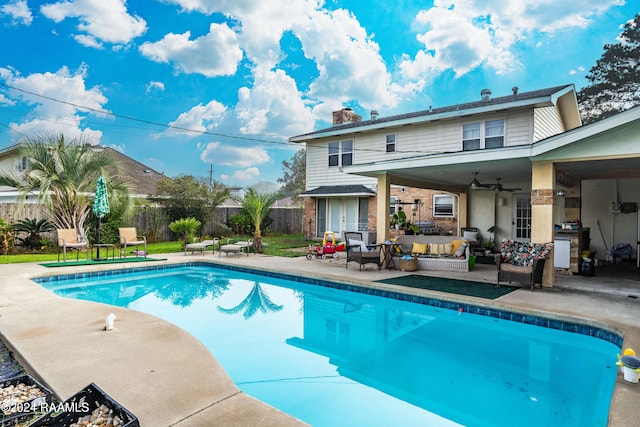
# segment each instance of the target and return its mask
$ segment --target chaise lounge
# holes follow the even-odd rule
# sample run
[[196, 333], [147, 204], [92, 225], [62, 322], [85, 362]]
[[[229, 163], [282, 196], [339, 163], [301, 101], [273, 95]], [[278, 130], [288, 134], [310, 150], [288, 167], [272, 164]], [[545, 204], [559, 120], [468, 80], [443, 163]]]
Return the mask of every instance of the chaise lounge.
[[212, 247], [212, 254], [216, 253], [215, 252], [215, 246], [219, 243], [219, 239], [214, 239], [210, 240], [204, 240], [200, 242], [196, 242], [185, 245], [185, 255], [187, 255], [187, 251], [191, 251], [192, 256], [195, 251], [200, 251], [204, 256], [204, 253], [208, 247]]
[[250, 252], [253, 248], [253, 243], [252, 239], [247, 241], [238, 242], [231, 244], [231, 243], [220, 246], [219, 251], [219, 258], [223, 252], [224, 252], [228, 257], [229, 253], [239, 254], [246, 250], [247, 256], [248, 256]]

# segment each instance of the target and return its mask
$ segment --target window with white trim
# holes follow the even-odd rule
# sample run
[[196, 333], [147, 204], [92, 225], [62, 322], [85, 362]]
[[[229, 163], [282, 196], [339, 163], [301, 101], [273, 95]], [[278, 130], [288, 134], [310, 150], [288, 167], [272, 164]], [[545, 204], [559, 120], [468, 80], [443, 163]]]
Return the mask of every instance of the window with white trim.
[[433, 217], [454, 217], [454, 197], [451, 195], [433, 195]]
[[395, 152], [396, 150], [396, 134], [394, 133], [392, 134], [387, 134], [386, 137], [386, 152]]
[[334, 142], [329, 143], [328, 148], [328, 166], [347, 166], [352, 164], [353, 156], [353, 140], [347, 140]]
[[19, 171], [23, 171], [27, 169], [27, 157], [22, 157], [16, 162], [15, 166], [15, 170]]
[[462, 133], [462, 150], [467, 151], [504, 147], [505, 129], [505, 123], [504, 119], [498, 119], [496, 120], [490, 120], [482, 122], [463, 124]]

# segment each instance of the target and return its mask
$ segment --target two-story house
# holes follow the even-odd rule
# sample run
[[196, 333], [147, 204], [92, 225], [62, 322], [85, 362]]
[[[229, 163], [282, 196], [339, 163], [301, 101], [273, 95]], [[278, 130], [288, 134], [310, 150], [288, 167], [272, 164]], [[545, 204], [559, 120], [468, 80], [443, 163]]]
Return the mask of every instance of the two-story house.
[[[637, 129], [640, 107], [592, 124], [582, 127], [574, 85], [567, 85], [521, 93], [514, 87], [511, 94], [494, 98], [489, 90], [483, 90], [478, 100], [454, 105], [387, 117], [372, 114], [369, 120], [361, 120], [348, 109], [333, 113], [342, 117], [332, 127], [289, 138], [291, 142], [307, 144], [307, 183], [305, 207], [308, 226], [318, 231], [331, 225], [336, 231], [360, 229], [375, 233], [378, 243], [389, 237], [389, 216], [393, 186], [431, 189], [450, 196], [442, 209], [452, 209], [457, 218], [457, 227], [476, 226], [486, 238], [528, 240], [539, 242], [554, 241], [556, 224], [577, 221], [592, 228], [591, 245], [604, 256], [607, 248], [623, 239], [636, 241], [638, 216], [612, 216], [610, 205], [640, 199], [638, 167], [640, 152]], [[601, 233], [597, 231], [597, 225], [603, 225]]]
[[[307, 188], [304, 194], [306, 218], [318, 236], [326, 229], [338, 232], [353, 230], [375, 232], [378, 237], [383, 237], [388, 227], [388, 217], [377, 212], [392, 212], [396, 199], [403, 197], [391, 188], [383, 200], [379, 199], [379, 172], [364, 174], [346, 173], [361, 165], [374, 165], [383, 162], [392, 168], [393, 179], [387, 182], [401, 189], [418, 188], [440, 191], [430, 201], [433, 216], [454, 217], [458, 219], [454, 232], [461, 226], [472, 225], [485, 229], [495, 224], [492, 219], [481, 219], [492, 212], [478, 212], [479, 219], [470, 225], [465, 200], [460, 201], [460, 195], [466, 193], [474, 171], [479, 171], [478, 177], [491, 184], [498, 177], [507, 187], [524, 186], [529, 177], [525, 170], [499, 175], [496, 167], [465, 167], [463, 171], [451, 172], [444, 167], [424, 177], [414, 167], [420, 159], [434, 159], [436, 163], [447, 165], [453, 154], [462, 153], [475, 163], [491, 160], [500, 148], [528, 146], [537, 141], [581, 125], [573, 86], [569, 85], [520, 94], [515, 87], [511, 95], [493, 99], [489, 90], [482, 91], [482, 99], [472, 102], [382, 118], [374, 112], [369, 120], [363, 121], [348, 108], [334, 112], [333, 127], [290, 138], [290, 142], [307, 143]], [[459, 175], [464, 181], [451, 182], [452, 173]], [[414, 197], [405, 197], [411, 202]]]

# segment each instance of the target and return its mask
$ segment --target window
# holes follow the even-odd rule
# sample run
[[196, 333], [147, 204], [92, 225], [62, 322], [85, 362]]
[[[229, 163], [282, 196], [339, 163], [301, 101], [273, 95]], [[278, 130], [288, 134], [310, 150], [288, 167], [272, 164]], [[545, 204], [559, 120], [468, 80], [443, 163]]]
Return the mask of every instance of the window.
[[454, 201], [452, 195], [433, 195], [433, 217], [454, 217]]
[[344, 140], [346, 141], [334, 142], [329, 143], [328, 148], [328, 166], [347, 166], [352, 164], [353, 152], [353, 140]]
[[467, 124], [463, 125], [463, 151], [476, 150], [480, 149], [480, 123], [474, 123], [472, 124]]
[[498, 120], [490, 120], [483, 123], [475, 123], [463, 124], [462, 137], [462, 150], [467, 151], [491, 148], [498, 148], [504, 146], [504, 138], [505, 134], [504, 127], [504, 122], [503, 118]]
[[396, 134], [394, 133], [395, 134], [390, 134], [386, 135], [386, 152], [395, 152], [396, 150]]
[[485, 122], [485, 148], [498, 148], [504, 146], [504, 120], [492, 120]]
[[15, 169], [18, 171], [23, 171], [27, 169], [27, 159], [26, 157], [22, 157], [16, 162], [15, 167]]

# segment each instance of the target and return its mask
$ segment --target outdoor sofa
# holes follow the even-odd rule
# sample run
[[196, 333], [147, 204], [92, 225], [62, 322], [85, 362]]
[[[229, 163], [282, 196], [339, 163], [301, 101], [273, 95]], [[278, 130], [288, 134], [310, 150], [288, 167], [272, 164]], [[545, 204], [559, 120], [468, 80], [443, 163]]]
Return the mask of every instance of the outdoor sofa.
[[[470, 253], [467, 241], [461, 237], [457, 236], [421, 235], [399, 235], [394, 242], [398, 244], [398, 249], [393, 256], [400, 257], [410, 254], [417, 258], [418, 270], [431, 270], [469, 272], [469, 259]], [[464, 248], [459, 251], [460, 247]]]

